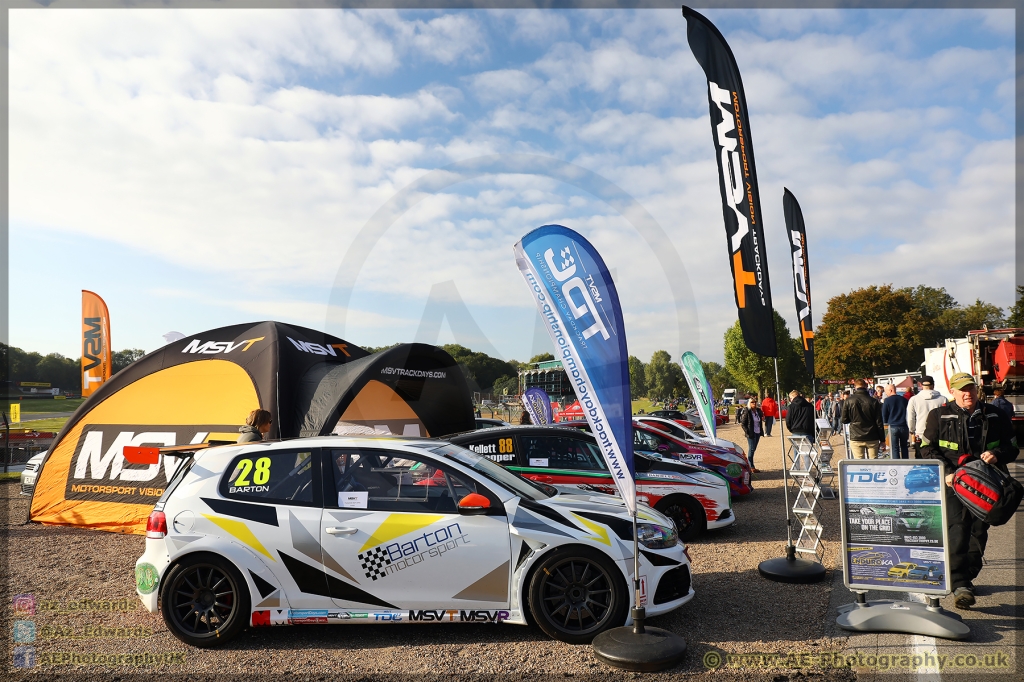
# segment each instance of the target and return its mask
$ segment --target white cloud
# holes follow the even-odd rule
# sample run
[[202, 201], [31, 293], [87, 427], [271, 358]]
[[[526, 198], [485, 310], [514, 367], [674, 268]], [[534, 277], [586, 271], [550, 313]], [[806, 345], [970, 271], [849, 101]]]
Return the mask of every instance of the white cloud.
[[[360, 229], [393, 196], [434, 169], [481, 156], [527, 152], [573, 163], [618, 185], [655, 217], [684, 263], [698, 306], [702, 353], [720, 361], [722, 335], [735, 316], [704, 77], [688, 48], [679, 10], [550, 12], [130, 11], [67, 10], [11, 13], [10, 183], [12, 225], [50, 228], [75, 240], [101, 239], [212, 278], [211, 290], [240, 291], [239, 281], [256, 281], [255, 293], [169, 298], [168, 305], [244, 316], [271, 316], [318, 328], [331, 311], [319, 301]], [[1009, 306], [1013, 274], [1013, 48], [995, 24], [1007, 13], [896, 13], [895, 25], [880, 34], [877, 13], [783, 11], [716, 13], [737, 54], [746, 85], [777, 309], [792, 310], [780, 198], [784, 185], [796, 193], [807, 217], [817, 320], [829, 296], [876, 282], [946, 286], [960, 301], [983, 299]], [[484, 330], [506, 358], [529, 356], [533, 316], [510, 254], [512, 243], [540, 223], [559, 222], [589, 235], [617, 273], [634, 355], [645, 359], [659, 347], [677, 355], [676, 306], [655, 253], [616, 209], [582, 189], [544, 176], [510, 172], [467, 180], [421, 200], [397, 220], [363, 265], [346, 315], [352, 341], [411, 340], [432, 285], [452, 279]], [[955, 20], [994, 37], [991, 50], [955, 38]], [[936, 268], [952, 251], [964, 266], [956, 278]]]

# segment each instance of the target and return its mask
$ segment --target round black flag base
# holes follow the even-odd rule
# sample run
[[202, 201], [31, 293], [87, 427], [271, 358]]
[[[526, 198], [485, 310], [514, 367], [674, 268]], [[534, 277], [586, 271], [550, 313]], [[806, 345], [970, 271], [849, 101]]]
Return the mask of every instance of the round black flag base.
[[645, 609], [632, 609], [634, 625], [615, 628], [605, 631], [593, 639], [592, 647], [596, 658], [603, 663], [612, 667], [631, 671], [648, 672], [663, 670], [674, 666], [685, 656], [687, 644], [683, 638], [665, 629], [644, 626]]
[[758, 571], [764, 578], [778, 582], [805, 584], [819, 581], [825, 577], [826, 569], [822, 564], [815, 561], [796, 558], [794, 546], [788, 544], [786, 557], [772, 559], [761, 562], [758, 567]]

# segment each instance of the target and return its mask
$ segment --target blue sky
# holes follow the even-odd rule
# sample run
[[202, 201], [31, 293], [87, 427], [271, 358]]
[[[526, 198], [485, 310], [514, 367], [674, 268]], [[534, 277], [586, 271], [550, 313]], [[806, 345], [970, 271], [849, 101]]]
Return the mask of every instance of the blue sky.
[[[169, 330], [188, 334], [239, 322], [274, 319], [329, 331], [363, 346], [405, 341], [453, 342], [521, 360], [547, 349], [512, 255], [512, 243], [540, 224], [561, 223], [589, 237], [612, 268], [622, 300], [630, 352], [646, 361], [658, 348], [722, 361], [722, 333], [736, 320], [703, 74], [688, 49], [680, 10], [461, 10], [457, 11], [209, 10], [11, 10], [10, 34], [10, 342], [21, 348], [78, 357], [80, 289], [99, 292], [111, 308], [113, 348], [157, 349]], [[831, 296], [871, 284], [944, 286], [963, 304], [979, 298], [1007, 308], [1014, 301], [1013, 10], [708, 10], [736, 53], [746, 86], [776, 308], [796, 327], [781, 202], [784, 185], [799, 198], [807, 223], [815, 322]], [[372, 248], [354, 242], [380, 207], [397, 207]], [[455, 183], [395, 204], [401, 190], [447, 173], [462, 172]], [[595, 195], [595, 181], [633, 198], [628, 211]], [[449, 317], [440, 327], [423, 318], [432, 290]], [[483, 175], [464, 172], [482, 157], [492, 157]], [[343, 259], [363, 252], [357, 271], [342, 270]], [[570, 183], [573, 168], [598, 180]]]

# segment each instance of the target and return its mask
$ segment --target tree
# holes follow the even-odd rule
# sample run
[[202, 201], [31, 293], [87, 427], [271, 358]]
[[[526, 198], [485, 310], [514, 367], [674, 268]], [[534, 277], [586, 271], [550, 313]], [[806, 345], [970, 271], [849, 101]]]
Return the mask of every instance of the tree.
[[676, 395], [678, 385], [683, 379], [682, 371], [679, 364], [672, 362], [670, 354], [663, 350], [658, 350], [653, 354], [651, 359], [645, 368], [645, 376], [647, 387], [647, 397], [660, 401]]
[[[754, 390], [763, 397], [769, 389], [774, 395], [776, 383], [775, 359], [755, 353], [748, 348], [744, 342], [739, 320], [725, 333], [725, 350], [726, 370], [744, 390]], [[776, 343], [779, 354], [778, 362], [779, 382], [784, 392], [794, 389], [809, 390], [810, 380], [803, 365], [802, 347], [799, 341], [791, 336], [786, 322], [777, 311], [773, 310], [773, 316], [775, 324]]]
[[[514, 376], [502, 376], [494, 382], [492, 392], [496, 396], [503, 396], [501, 395], [516, 396], [519, 392], [519, 382], [518, 375]], [[505, 392], [507, 389], [507, 395]]]
[[371, 354], [375, 354], [379, 352], [393, 348], [401, 344], [397, 342], [392, 344], [388, 345], [374, 347], [372, 346], [366, 346], [362, 348]]
[[472, 380], [481, 390], [487, 390], [492, 388], [496, 380], [503, 377], [518, 376], [518, 365], [494, 358], [480, 352], [475, 352], [458, 344], [447, 344], [442, 347], [459, 364], [468, 380]]
[[146, 354], [144, 350], [140, 349], [126, 349], [128, 350], [117, 351], [113, 353], [111, 358], [112, 364], [112, 373], [116, 373], [120, 371], [141, 358]]
[[986, 328], [993, 329], [1002, 327], [1007, 323], [1003, 317], [1002, 309], [992, 304], [976, 299], [975, 303], [964, 308], [959, 307], [945, 311], [939, 318], [943, 332], [942, 338], [935, 341], [940, 342], [947, 338], [961, 338], [966, 336], [968, 331]]
[[548, 361], [552, 361], [555, 359], [552, 353], [541, 353], [530, 358], [527, 364], [530, 364]]
[[736, 388], [736, 381], [725, 367], [716, 362], [702, 362], [705, 375], [711, 388], [712, 394], [719, 399], [726, 388]]
[[1024, 286], [1016, 286], [1016, 301], [1012, 307], [1008, 309], [1008, 314], [1006, 324], [1011, 327], [1024, 327]]
[[911, 296], [915, 307], [919, 310], [925, 321], [922, 329], [923, 347], [930, 347], [939, 344], [946, 338], [951, 338], [949, 334], [949, 327], [956, 324], [956, 312], [960, 307], [956, 300], [946, 291], [944, 287], [936, 288], [923, 285], [919, 285], [914, 288], [908, 287], [898, 290], [905, 292]]
[[644, 363], [635, 356], [628, 356], [628, 364], [630, 379], [630, 389], [631, 397], [635, 400], [646, 396], [648, 391]]
[[828, 309], [815, 333], [816, 365], [818, 374], [824, 377], [839, 379], [874, 376], [920, 366], [924, 345], [934, 332], [930, 321], [918, 306], [910, 289], [895, 289], [890, 285], [872, 286], [834, 297], [828, 301]]

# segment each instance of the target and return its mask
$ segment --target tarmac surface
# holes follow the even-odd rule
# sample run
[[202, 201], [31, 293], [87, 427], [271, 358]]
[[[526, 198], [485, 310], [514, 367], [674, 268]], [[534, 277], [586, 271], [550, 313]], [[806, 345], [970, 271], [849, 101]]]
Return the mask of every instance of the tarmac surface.
[[[857, 680], [893, 682], [936, 682], [940, 680], [1024, 680], [1024, 640], [1021, 635], [1024, 618], [1024, 521], [1018, 513], [1007, 525], [990, 528], [983, 569], [975, 581], [977, 602], [970, 610], [957, 610], [950, 594], [940, 600], [945, 612], [961, 619], [972, 631], [966, 640], [958, 641], [898, 633], [855, 633], [840, 630], [831, 617], [828, 630], [832, 636], [848, 638], [843, 654], [857, 658]], [[844, 586], [842, 570], [833, 573], [833, 590], [828, 612], [835, 614], [840, 606], [856, 602], [855, 595]], [[870, 591], [866, 600], [925, 601], [923, 596], [896, 592]], [[1010, 470], [1017, 480], [1024, 481], [1024, 464], [1010, 464]]]

